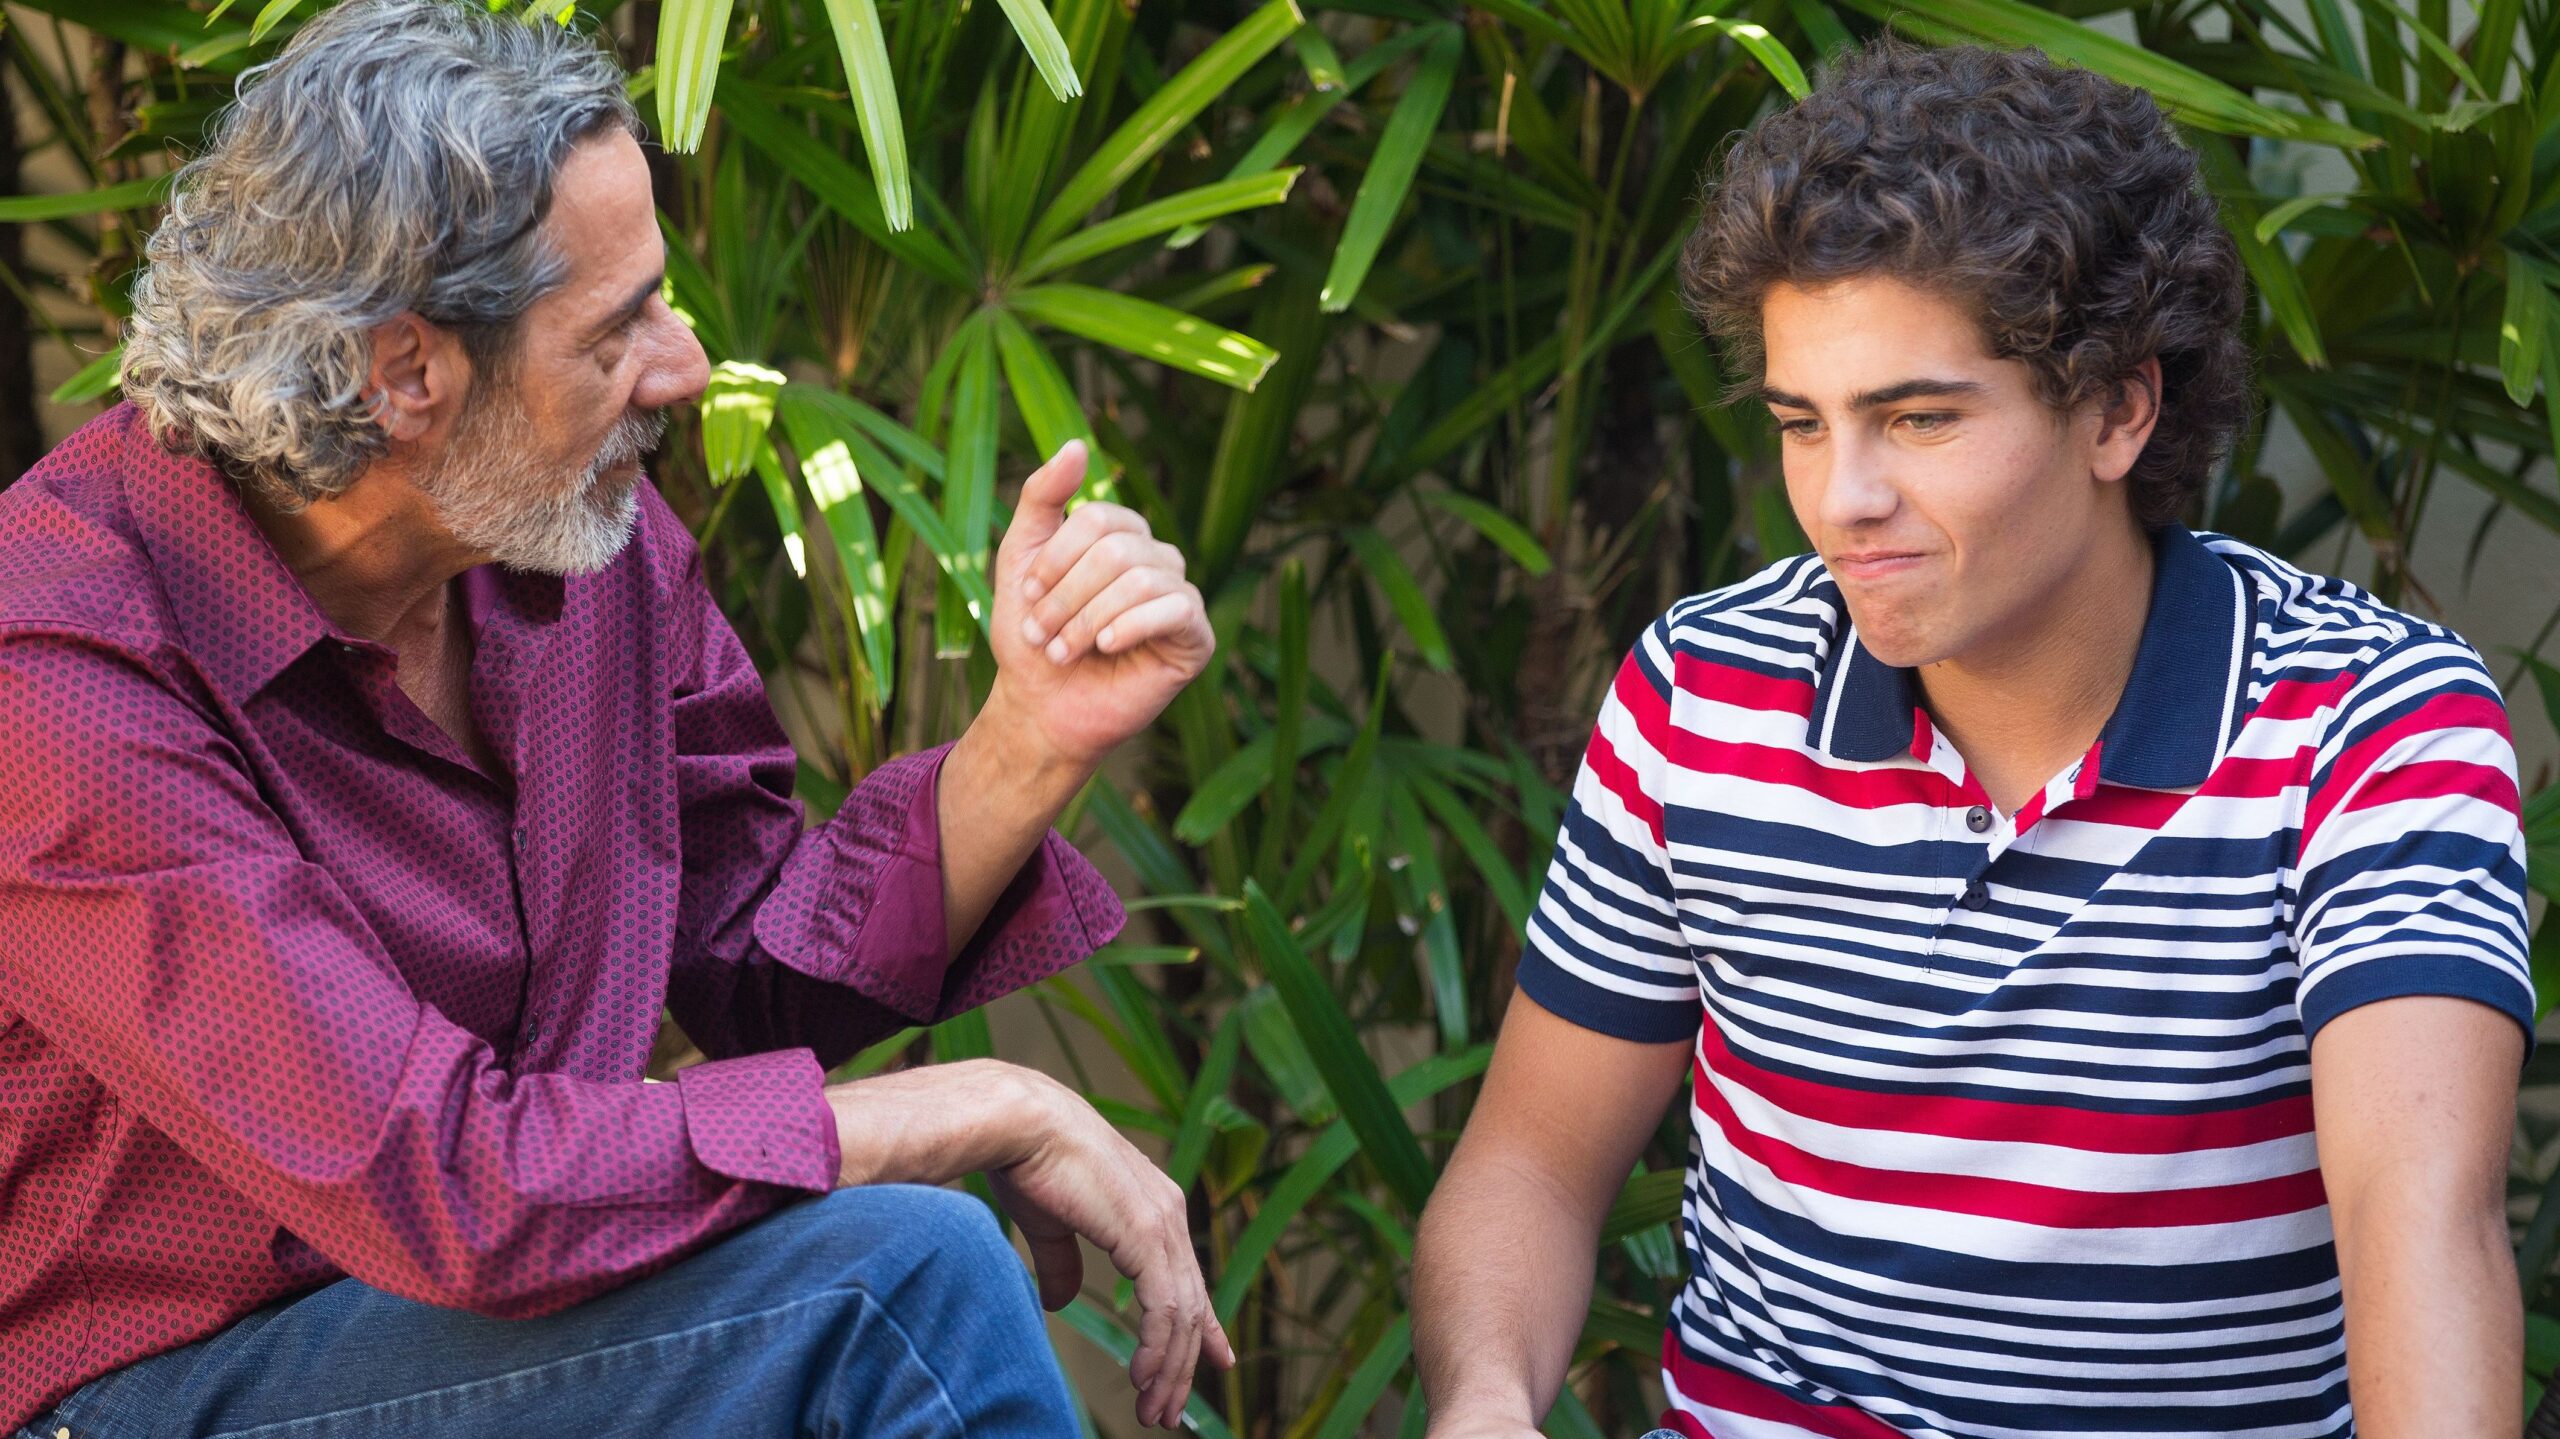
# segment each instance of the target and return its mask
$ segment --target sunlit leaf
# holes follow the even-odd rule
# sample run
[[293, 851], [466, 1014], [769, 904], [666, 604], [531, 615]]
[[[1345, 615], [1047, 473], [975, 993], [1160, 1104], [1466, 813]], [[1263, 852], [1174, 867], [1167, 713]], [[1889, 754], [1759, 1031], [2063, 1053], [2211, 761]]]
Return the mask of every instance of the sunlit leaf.
[[1072, 232], [1044, 250], [1024, 267], [1024, 278], [1035, 278], [1063, 269], [1164, 232], [1239, 211], [1277, 204], [1285, 200], [1301, 171], [1299, 166], [1212, 183], [1143, 206]]
[[733, 0], [662, 0], [658, 19], [655, 94], [661, 139], [669, 150], [689, 154], [700, 147], [717, 82]]
[[1054, 283], [1016, 291], [1008, 297], [1008, 305], [1022, 316], [1147, 359], [1158, 361], [1242, 390], [1252, 390], [1277, 359], [1276, 353], [1252, 338], [1162, 306], [1117, 293], [1081, 285]]
[[905, 231], [913, 224], [913, 204], [902, 116], [899, 109], [895, 78], [874, 0], [825, 0], [825, 6], [847, 74], [861, 134], [888, 230]]
[[776, 400], [787, 378], [780, 372], [747, 362], [725, 361], [713, 367], [700, 402], [702, 438], [708, 476], [714, 484], [724, 484], [750, 472], [758, 449], [774, 417]]
[[859, 437], [849, 431], [841, 409], [812, 402], [815, 391], [805, 386], [779, 391], [779, 402], [768, 402], [768, 414], [777, 409], [800, 465], [802, 479], [824, 518], [848, 587], [857, 642], [862, 647], [861, 688], [865, 699], [875, 709], [884, 709], [892, 696], [896, 671], [895, 586], [883, 556], [854, 449]]
[[998, 0], [1039, 73], [1057, 99], [1065, 102], [1084, 92], [1066, 43], [1048, 11], [1036, 0]]

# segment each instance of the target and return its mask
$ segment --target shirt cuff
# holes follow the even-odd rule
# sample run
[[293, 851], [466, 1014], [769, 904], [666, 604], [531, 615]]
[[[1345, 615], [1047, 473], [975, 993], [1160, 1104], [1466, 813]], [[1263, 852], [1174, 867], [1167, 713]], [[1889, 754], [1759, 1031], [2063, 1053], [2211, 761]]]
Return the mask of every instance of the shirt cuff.
[[834, 1189], [841, 1160], [832, 1112], [822, 1096], [823, 1076], [813, 1052], [805, 1047], [699, 1063], [677, 1071], [676, 1082], [683, 1104], [687, 1137], [696, 1158], [708, 1168], [734, 1179], [764, 1182], [823, 1193]]
[[937, 780], [950, 745], [889, 761], [864, 778], [816, 837], [826, 864], [793, 864], [758, 913], [755, 932], [760, 947], [801, 974], [850, 988], [915, 1024], [936, 1023], [1068, 968], [1120, 933], [1127, 917], [1114, 891], [1079, 851], [1054, 830], [1046, 835], [959, 955], [946, 964]]

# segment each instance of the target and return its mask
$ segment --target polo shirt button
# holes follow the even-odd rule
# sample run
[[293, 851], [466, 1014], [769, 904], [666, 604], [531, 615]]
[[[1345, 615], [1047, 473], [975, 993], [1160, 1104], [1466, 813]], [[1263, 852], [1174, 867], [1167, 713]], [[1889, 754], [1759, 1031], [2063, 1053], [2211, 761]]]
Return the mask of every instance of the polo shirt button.
[[1966, 816], [1966, 824], [1971, 831], [1978, 834], [1986, 832], [1991, 828], [1992, 820], [1989, 809], [1985, 806], [1977, 805], [1968, 810]]
[[1987, 889], [1979, 880], [1969, 884], [1962, 893], [1959, 901], [1963, 907], [1971, 911], [1981, 911], [1989, 903]]

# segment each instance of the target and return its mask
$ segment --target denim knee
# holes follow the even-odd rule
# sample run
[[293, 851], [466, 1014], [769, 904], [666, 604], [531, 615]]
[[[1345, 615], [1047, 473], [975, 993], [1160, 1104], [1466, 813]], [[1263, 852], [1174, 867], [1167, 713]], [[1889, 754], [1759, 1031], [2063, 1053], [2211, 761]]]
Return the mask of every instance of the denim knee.
[[849, 1187], [816, 1201], [824, 1213], [823, 1230], [844, 1232], [849, 1243], [828, 1248], [837, 1255], [868, 1252], [871, 1258], [856, 1267], [878, 1279], [882, 1268], [905, 1273], [901, 1289], [913, 1286], [960, 1295], [981, 1304], [1021, 1294], [1037, 1314], [1024, 1266], [987, 1204], [964, 1192], [918, 1185], [893, 1184]]

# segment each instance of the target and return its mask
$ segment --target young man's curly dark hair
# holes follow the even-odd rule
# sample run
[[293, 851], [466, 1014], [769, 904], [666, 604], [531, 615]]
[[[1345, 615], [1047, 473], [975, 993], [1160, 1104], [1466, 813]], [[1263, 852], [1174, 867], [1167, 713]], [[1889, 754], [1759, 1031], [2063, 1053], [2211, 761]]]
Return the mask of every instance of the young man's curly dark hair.
[[1841, 58], [1810, 97], [1761, 121], [1732, 148], [1682, 260], [1683, 292], [1743, 374], [1759, 375], [1761, 299], [1769, 288], [1883, 274], [1952, 299], [1978, 316], [1991, 354], [2026, 363], [2044, 400], [2061, 410], [2113, 396], [2155, 354], [2163, 377], [2160, 420], [2128, 479], [2135, 514], [2150, 527], [2174, 520], [2248, 417], [2248, 355], [2236, 329], [2245, 302], [2244, 272], [2192, 156], [2145, 93], [2034, 54], [1967, 47], [1926, 50], [1887, 40]]

